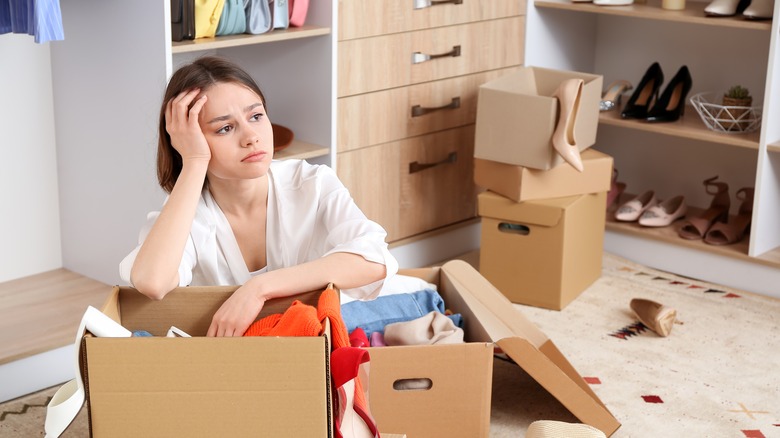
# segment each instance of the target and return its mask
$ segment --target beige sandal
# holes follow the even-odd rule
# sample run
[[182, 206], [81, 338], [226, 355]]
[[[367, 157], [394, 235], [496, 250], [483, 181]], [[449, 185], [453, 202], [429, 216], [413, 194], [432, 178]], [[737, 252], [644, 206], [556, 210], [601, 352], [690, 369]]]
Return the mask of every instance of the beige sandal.
[[723, 182], [716, 182], [718, 175], [703, 181], [708, 194], [714, 195], [711, 205], [704, 211], [695, 217], [692, 217], [685, 222], [678, 232], [680, 237], [690, 240], [703, 239], [707, 232], [717, 220], [727, 221], [730, 207], [729, 186]]

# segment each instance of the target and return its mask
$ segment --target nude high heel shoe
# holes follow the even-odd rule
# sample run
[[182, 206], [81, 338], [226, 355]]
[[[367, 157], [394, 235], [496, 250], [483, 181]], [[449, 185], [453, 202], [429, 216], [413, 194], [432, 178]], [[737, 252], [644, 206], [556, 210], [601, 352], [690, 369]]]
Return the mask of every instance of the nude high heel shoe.
[[631, 300], [630, 306], [642, 324], [657, 334], [662, 337], [667, 337], [671, 332], [674, 323], [676, 319], [676, 310], [665, 306], [659, 303], [646, 299], [636, 298]]
[[773, 19], [774, 0], [752, 0], [749, 5], [742, 14], [746, 19], [754, 20]]
[[[704, 11], [707, 16], [718, 17], [722, 17], [733, 16], [743, 12], [751, 2], [751, 0], [714, 0], [705, 7]], [[770, 15], [771, 17], [771, 10]]]
[[584, 83], [583, 79], [567, 79], [562, 82], [552, 96], [557, 98], [559, 103], [559, 110], [556, 128], [553, 134], [552, 139], [553, 147], [563, 159], [579, 171], [583, 172], [583, 166], [576, 140], [574, 137], [574, 129], [577, 115], [580, 106], [582, 90]]

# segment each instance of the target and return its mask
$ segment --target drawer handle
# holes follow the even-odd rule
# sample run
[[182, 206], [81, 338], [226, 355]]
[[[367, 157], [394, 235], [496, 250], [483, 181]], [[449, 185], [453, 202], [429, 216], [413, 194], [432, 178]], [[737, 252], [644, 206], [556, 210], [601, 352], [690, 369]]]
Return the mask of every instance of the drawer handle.
[[451, 103], [438, 107], [424, 107], [417, 105], [412, 106], [411, 111], [412, 117], [417, 117], [425, 115], [429, 113], [441, 110], [451, 109], [455, 109], [460, 108], [460, 97], [455, 97], [451, 99]]
[[409, 174], [412, 174], [418, 172], [437, 166], [450, 163], [455, 163], [457, 160], [457, 152], [451, 152], [446, 159], [433, 163], [420, 163], [416, 161], [409, 164]]
[[419, 52], [414, 52], [412, 56], [412, 64], [416, 64], [439, 58], [446, 57], [457, 57], [461, 55], [461, 45], [456, 45], [458, 46], [453, 46], [452, 50], [446, 53], [430, 55]]
[[451, 4], [462, 4], [463, 0], [414, 0], [414, 9], [422, 9], [438, 5], [446, 4], [450, 3]]

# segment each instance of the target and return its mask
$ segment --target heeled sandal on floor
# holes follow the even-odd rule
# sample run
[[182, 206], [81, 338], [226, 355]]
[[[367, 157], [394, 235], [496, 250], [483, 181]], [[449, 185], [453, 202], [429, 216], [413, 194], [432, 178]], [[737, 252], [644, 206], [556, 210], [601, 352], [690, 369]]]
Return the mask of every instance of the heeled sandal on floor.
[[624, 191], [625, 191], [626, 185], [625, 183], [617, 181], [618, 174], [618, 170], [613, 167], [612, 177], [611, 182], [610, 189], [607, 194], [607, 202], [606, 207], [608, 211], [618, 200]]
[[713, 245], [727, 245], [736, 243], [742, 240], [749, 230], [752, 219], [752, 212], [754, 193], [753, 187], [747, 187], [739, 190], [736, 195], [737, 199], [741, 200], [742, 202], [737, 215], [729, 218], [727, 222], [717, 222], [708, 230], [704, 238], [705, 243]]
[[651, 300], [639, 298], [631, 299], [630, 306], [642, 324], [660, 336], [665, 337], [670, 334], [674, 323], [676, 319], [676, 310]]
[[689, 219], [683, 224], [678, 233], [681, 238], [691, 240], [702, 239], [717, 220], [727, 221], [730, 207], [729, 187], [727, 183], [723, 182], [716, 182], [718, 175], [704, 181], [706, 192], [715, 196], [707, 209], [697, 216]]
[[553, 132], [552, 141], [553, 147], [562, 158], [580, 172], [584, 170], [578, 145], [574, 135], [575, 124], [581, 101], [582, 90], [585, 82], [581, 79], [568, 79], [561, 82], [557, 90], [553, 93], [553, 97], [557, 98], [559, 103], [559, 115], [555, 131]]

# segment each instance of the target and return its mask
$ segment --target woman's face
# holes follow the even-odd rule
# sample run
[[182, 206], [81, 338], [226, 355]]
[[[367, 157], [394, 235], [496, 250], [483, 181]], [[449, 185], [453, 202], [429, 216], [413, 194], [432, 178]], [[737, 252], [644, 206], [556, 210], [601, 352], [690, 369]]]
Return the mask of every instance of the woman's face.
[[271, 123], [266, 115], [262, 100], [256, 93], [241, 84], [231, 83], [218, 83], [202, 92], [208, 99], [199, 116], [199, 124], [211, 150], [211, 159], [209, 165], [209, 177], [227, 179], [251, 179], [266, 175], [273, 155], [273, 133]]

